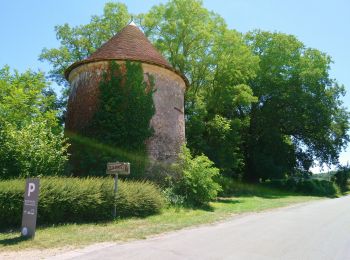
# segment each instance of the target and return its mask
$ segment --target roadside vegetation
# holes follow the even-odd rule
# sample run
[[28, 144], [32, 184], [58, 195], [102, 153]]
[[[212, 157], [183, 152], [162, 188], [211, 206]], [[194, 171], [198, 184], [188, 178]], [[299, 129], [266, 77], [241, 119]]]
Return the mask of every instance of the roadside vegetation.
[[[175, 164], [149, 168], [144, 142], [154, 133], [149, 124], [155, 110], [152, 97], [154, 84], [152, 76], [145, 80], [141, 64], [128, 61], [122, 69], [112, 61], [100, 84], [99, 109], [81, 136], [63, 131], [67, 98], [70, 90], [63, 71], [72, 63], [87, 57], [126, 25], [132, 17], [123, 3], [107, 3], [101, 16], [93, 16], [88, 24], [72, 27], [67, 24], [55, 26], [59, 48], [44, 48], [39, 58], [53, 65], [47, 77], [41, 72], [28, 71], [20, 73], [5, 66], [0, 72], [0, 250], [35, 247], [42, 248], [71, 245], [78, 246], [100, 241], [122, 241], [144, 237], [189, 226], [215, 222], [236, 214], [259, 211], [326, 197], [337, 197], [349, 191], [350, 167], [338, 165], [339, 153], [346, 147], [349, 141], [349, 113], [343, 106], [344, 87], [329, 75], [332, 60], [327, 54], [306, 46], [293, 35], [256, 30], [243, 34], [229, 28], [222, 17], [205, 9], [200, 0], [171, 0], [165, 4], [154, 6], [148, 13], [133, 15], [135, 21], [174, 68], [185, 74], [189, 81], [185, 104], [187, 142]], [[42, 181], [38, 213], [38, 228], [35, 240], [24, 241], [18, 238], [25, 177], [40, 177]], [[105, 164], [110, 161], [131, 161], [131, 180], [122, 180], [118, 195], [114, 198], [112, 178], [105, 177]], [[316, 179], [310, 170], [317, 163], [331, 166], [337, 165], [338, 169], [328, 179]], [[62, 87], [62, 97], [58, 98], [52, 89], [48, 77]], [[118, 218], [113, 220], [111, 215], [113, 203], [117, 203]]]
[[164, 207], [160, 214], [150, 216], [142, 218], [119, 218], [113, 221], [90, 223], [73, 223], [54, 225], [40, 225], [36, 232], [35, 240], [21, 240], [18, 229], [7, 230], [6, 232], [0, 232], [0, 251], [8, 251], [30, 249], [39, 249], [63, 247], [73, 248], [100, 242], [120, 242], [137, 239], [144, 239], [149, 236], [195, 226], [212, 223], [224, 220], [238, 214], [258, 212], [266, 210], [320, 199], [319, 197], [304, 196], [259, 186], [242, 184], [237, 192], [237, 196], [221, 198], [215, 201], [211, 202], [205, 207], [198, 207], [194, 208], [168, 205]]
[[[133, 181], [119, 181], [119, 190], [116, 199], [114, 198], [114, 183], [112, 178], [71, 178], [54, 177], [50, 178], [41, 178], [37, 223], [40, 225], [47, 224], [70, 223], [77, 223], [113, 220], [112, 211], [115, 199], [117, 208], [117, 217], [142, 217], [159, 213], [163, 207], [165, 201], [159, 189], [153, 184], [149, 182]], [[19, 228], [21, 223], [23, 199], [25, 180], [20, 180], [15, 180], [0, 181], [0, 229], [4, 229], [12, 227]]]

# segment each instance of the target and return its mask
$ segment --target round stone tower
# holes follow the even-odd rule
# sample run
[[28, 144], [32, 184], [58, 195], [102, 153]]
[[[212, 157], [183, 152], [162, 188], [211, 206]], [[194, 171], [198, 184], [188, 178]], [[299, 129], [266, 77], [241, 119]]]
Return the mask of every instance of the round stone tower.
[[155, 90], [153, 97], [156, 112], [150, 123], [154, 130], [154, 135], [146, 142], [148, 154], [151, 161], [170, 163], [176, 159], [182, 145], [185, 141], [184, 96], [187, 84], [187, 80], [182, 74], [175, 70], [155, 48], [150, 42], [139, 28], [133, 22], [124, 28], [86, 59], [73, 64], [65, 71], [65, 75], [71, 86], [71, 91], [68, 102], [65, 130], [71, 132], [78, 134], [89, 123], [97, 109], [99, 92], [99, 83], [104, 72], [108, 70], [110, 61], [115, 61], [122, 65], [125, 61], [141, 62], [146, 80], [148, 75], [153, 75], [155, 83]]

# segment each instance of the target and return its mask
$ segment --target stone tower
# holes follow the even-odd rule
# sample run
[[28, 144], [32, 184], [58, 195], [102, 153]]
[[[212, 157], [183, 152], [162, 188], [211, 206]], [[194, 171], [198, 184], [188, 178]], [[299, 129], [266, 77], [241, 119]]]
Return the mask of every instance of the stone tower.
[[126, 60], [141, 62], [146, 79], [146, 74], [153, 75], [155, 82], [155, 92], [153, 96], [156, 111], [151, 121], [151, 125], [154, 130], [154, 134], [146, 143], [149, 157], [151, 161], [169, 163], [173, 162], [176, 158], [181, 146], [185, 140], [184, 99], [184, 95], [187, 84], [187, 80], [182, 74], [175, 70], [155, 48], [150, 42], [139, 28], [133, 22], [125, 27], [117, 34], [95, 51], [91, 56], [84, 60], [74, 63], [65, 71], [65, 75], [71, 86], [71, 91], [68, 102], [67, 115], [65, 125], [66, 130], [78, 134], [89, 122], [97, 109], [99, 90], [99, 83], [104, 71], [108, 70], [110, 61], [114, 60], [122, 65]]

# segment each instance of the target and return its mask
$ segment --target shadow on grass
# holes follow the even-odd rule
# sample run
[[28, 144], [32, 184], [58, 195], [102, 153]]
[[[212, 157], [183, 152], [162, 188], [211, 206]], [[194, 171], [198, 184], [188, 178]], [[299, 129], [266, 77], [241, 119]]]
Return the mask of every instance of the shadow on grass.
[[205, 211], [214, 212], [214, 208], [208, 204], [206, 205], [204, 205], [197, 208], [203, 210]]
[[223, 197], [259, 197], [269, 199], [275, 199], [284, 198], [290, 196], [306, 196], [303, 194], [290, 192], [277, 190], [267, 189], [261, 188], [263, 189], [249, 191], [249, 190], [227, 192], [223, 194], [220, 195]]
[[310, 196], [324, 198], [336, 198], [339, 196], [337, 195], [326, 195], [311, 193], [287, 191], [278, 189], [276, 188], [268, 188], [262, 187], [262, 188], [255, 191], [254, 190], [250, 191], [235, 191], [227, 192], [224, 194], [219, 195], [222, 197], [258, 197], [268, 199], [277, 199], [284, 198], [292, 196]]
[[[205, 205], [196, 206], [190, 205], [184, 205], [183, 207], [186, 209], [198, 210], [202, 210], [210, 212], [214, 212], [215, 210], [215, 208], [209, 204], [205, 204]], [[226, 197], [218, 197], [216, 201], [215, 202], [223, 203], [228, 204], [234, 204], [241, 203], [241, 201], [240, 200]]]
[[[133, 219], [144, 219], [159, 214], [148, 214], [150, 215], [128, 216], [118, 216], [114, 219], [110, 218], [98, 220], [92, 220], [78, 221], [68, 220], [65, 222], [60, 222], [50, 223], [38, 221], [37, 229], [58, 228], [65, 226], [74, 225], [87, 225], [91, 224], [100, 225], [107, 225], [114, 222], [118, 222], [122, 220]], [[6, 236], [10, 238], [0, 239], [0, 245], [11, 245], [19, 243], [31, 239], [24, 238], [21, 236], [17, 236], [20, 232], [18, 225], [10, 225], [7, 227], [0, 227], [0, 236]], [[208, 208], [207, 210], [212, 210]]]
[[230, 204], [237, 204], [242, 202], [236, 199], [228, 198], [221, 197], [223, 198], [219, 198], [218, 197], [217, 202], [221, 203]]
[[184, 204], [179, 207], [179, 209], [183, 208], [184, 209], [197, 210], [201, 210], [210, 212], [214, 212], [215, 209], [209, 204], [198, 205], [188, 204]]
[[234, 181], [226, 179], [228, 183], [223, 183], [223, 188], [224, 192], [221, 192], [220, 197], [259, 197], [269, 199], [278, 199], [287, 197], [292, 196], [310, 196], [331, 197], [329, 196], [324, 196], [310, 193], [300, 192], [274, 187], [271, 185], [259, 183], [260, 184], [254, 184]]
[[6, 246], [18, 244], [22, 242], [30, 240], [30, 239], [22, 237], [23, 236], [15, 236], [17, 237], [8, 238], [0, 240], [0, 245]]

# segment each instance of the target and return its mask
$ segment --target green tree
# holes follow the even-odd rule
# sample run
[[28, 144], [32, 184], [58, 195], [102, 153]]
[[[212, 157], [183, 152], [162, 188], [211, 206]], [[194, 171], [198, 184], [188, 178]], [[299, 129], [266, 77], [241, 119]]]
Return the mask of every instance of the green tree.
[[[254, 56], [246, 45], [241, 34], [233, 30], [228, 30], [223, 18], [203, 7], [202, 2], [197, 0], [174, 0], [167, 3], [154, 6], [148, 13], [137, 16], [136, 21], [143, 29], [145, 33], [175, 68], [179, 70], [187, 76], [190, 82], [190, 87], [186, 94], [186, 130], [189, 146], [197, 154], [206, 153], [221, 168], [230, 174], [240, 172], [243, 166], [242, 142], [241, 134], [249, 123], [247, 111], [251, 102], [256, 101], [247, 83], [256, 73], [258, 59]], [[71, 63], [85, 58], [127, 24], [130, 17], [124, 4], [107, 3], [102, 16], [93, 16], [90, 23], [72, 28], [68, 25], [56, 26], [57, 37], [62, 45], [56, 49], [44, 49], [40, 58], [51, 63], [53, 68], [49, 74], [59, 83], [64, 81], [63, 72]], [[199, 142], [191, 140], [204, 140]]]
[[350, 167], [348, 163], [347, 165], [341, 166], [339, 168], [335, 173], [333, 177], [333, 178], [335, 182], [339, 187], [341, 191], [345, 193], [346, 192], [348, 191], [350, 187], [349, 183], [350, 175]]
[[89, 56], [105, 42], [107, 41], [123, 28], [130, 20], [131, 16], [128, 11], [126, 5], [121, 3], [116, 3], [110, 2], [105, 5], [102, 15], [98, 16], [96, 15], [92, 16], [90, 21], [88, 24], [71, 27], [68, 23], [55, 26], [56, 36], [60, 43], [59, 48], [44, 48], [39, 56], [39, 60], [48, 62], [52, 66], [49, 72], [50, 78], [63, 87], [62, 90], [62, 96], [58, 103], [60, 107], [60, 118], [64, 123], [68, 95], [70, 90], [68, 81], [65, 79], [64, 72], [69, 66], [75, 62], [85, 59]]
[[79, 175], [105, 175], [105, 171], [106, 163], [112, 161], [126, 161], [131, 162], [132, 172], [133, 176], [143, 174], [147, 160], [145, 141], [153, 134], [153, 130], [150, 125], [150, 121], [155, 112], [153, 100], [154, 86], [153, 78], [150, 75], [145, 82], [142, 66], [140, 63], [126, 61], [125, 64], [125, 72], [117, 62], [111, 62], [109, 70], [105, 72], [99, 86], [100, 91], [99, 98], [99, 106], [93, 118], [87, 127], [82, 131], [83, 136], [90, 139], [94, 143], [105, 145], [115, 149], [105, 149], [105, 146], [100, 147], [92, 146], [88, 143], [81, 143], [79, 139], [71, 138], [72, 144], [72, 151], [73, 173]]
[[67, 24], [55, 26], [56, 36], [60, 43], [60, 48], [44, 48], [39, 58], [40, 60], [49, 62], [52, 66], [52, 68], [49, 73], [50, 77], [60, 85], [68, 85], [68, 83], [65, 79], [64, 74], [65, 69], [76, 61], [83, 60], [89, 56], [98, 48], [123, 28], [130, 20], [131, 16], [128, 11], [126, 5], [121, 3], [114, 3], [110, 2], [105, 5], [102, 16], [93, 15], [89, 24], [71, 27]]
[[[170, 0], [169, 2], [152, 7], [148, 13], [138, 15], [136, 21], [143, 29], [145, 33], [175, 68], [182, 72], [189, 79], [190, 85], [186, 93], [185, 105], [186, 121], [186, 133], [189, 147], [196, 155], [205, 154], [227, 175], [241, 176], [244, 169], [246, 179], [254, 180], [272, 178], [280, 178], [298, 171], [307, 171], [316, 159], [321, 163], [336, 164], [340, 150], [345, 146], [349, 139], [347, 134], [349, 114], [342, 106], [341, 99], [345, 89], [329, 76], [330, 57], [320, 51], [306, 47], [293, 36], [277, 33], [255, 31], [244, 36], [234, 30], [229, 30], [223, 18], [203, 7], [202, 0]], [[64, 69], [70, 64], [86, 57], [129, 22], [130, 16], [124, 4], [107, 3], [102, 16], [93, 16], [89, 24], [72, 28], [67, 25], [56, 27], [57, 36], [62, 45], [57, 49], [44, 49], [40, 58], [50, 62], [53, 67], [51, 74], [58, 82], [62, 82]]]
[[252, 180], [283, 177], [287, 174], [292, 174], [298, 170], [308, 171], [315, 160], [329, 165], [337, 163], [339, 153], [349, 140], [347, 132], [349, 128], [349, 114], [342, 105], [341, 97], [345, 94], [344, 88], [329, 76], [331, 57], [315, 49], [307, 48], [294, 36], [281, 33], [273, 33], [261, 31], [254, 31], [246, 34], [246, 39], [253, 52], [260, 57], [260, 69], [256, 77], [249, 83], [253, 90], [254, 95], [258, 97], [258, 102], [253, 104], [250, 115], [251, 121], [247, 137], [246, 156], [246, 178]]
[[213, 55], [211, 51], [215, 38], [222, 34], [226, 29], [226, 24], [222, 17], [204, 8], [201, 1], [193, 0], [188, 1], [182, 0], [174, 0], [166, 3], [154, 6], [147, 14], [140, 15], [141, 26], [144, 30], [146, 35], [155, 45], [169, 61], [172, 66], [177, 69], [188, 77], [192, 89], [195, 93], [211, 70]]
[[3, 122], [9, 122], [19, 128], [22, 128], [33, 120], [46, 121], [49, 127], [56, 129], [59, 131], [61, 130], [57, 123], [57, 111], [53, 109], [55, 105], [56, 98], [50, 89], [48, 83], [45, 79], [45, 74], [33, 72], [29, 70], [22, 74], [17, 71], [11, 72], [9, 66], [5, 66], [0, 69], [0, 86], [1, 90], [0, 95], [0, 120]]
[[242, 139], [242, 133], [249, 124], [249, 110], [251, 103], [256, 101], [247, 82], [256, 75], [258, 60], [246, 45], [241, 34], [233, 30], [228, 29], [223, 19], [218, 15], [205, 9], [201, 1], [193, 0], [188, 1], [182, 0], [174, 0], [154, 7], [147, 13], [140, 16], [142, 26], [146, 34], [174, 67], [186, 75], [190, 82], [190, 86], [186, 94], [186, 133], [189, 147], [198, 155], [204, 153], [224, 172], [231, 175], [239, 175], [242, 171], [243, 166]]
[[58, 111], [53, 109], [55, 106], [55, 96], [50, 94], [49, 85], [42, 73], [37, 73], [30, 71], [21, 74], [18, 72], [11, 73], [9, 67], [6, 66], [0, 70], [0, 178], [8, 178], [22, 176], [57, 175], [62, 174], [67, 160], [67, 145], [62, 133], [62, 127], [58, 124], [57, 117]]

